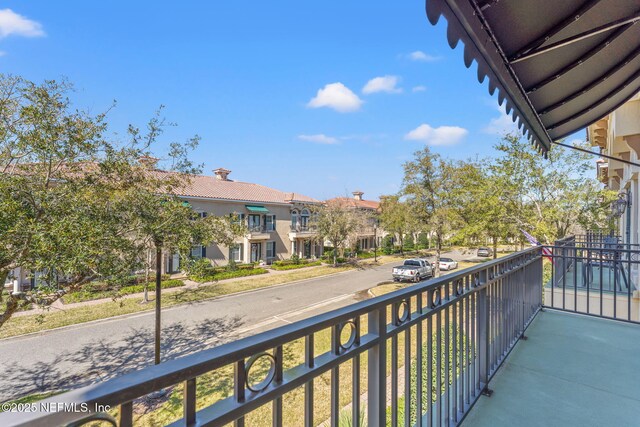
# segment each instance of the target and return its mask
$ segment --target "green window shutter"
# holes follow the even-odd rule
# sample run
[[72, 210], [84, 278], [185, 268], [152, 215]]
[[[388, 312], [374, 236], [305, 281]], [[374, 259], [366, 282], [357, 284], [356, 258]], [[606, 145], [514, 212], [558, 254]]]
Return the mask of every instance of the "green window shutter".
[[201, 256], [202, 258], [206, 258], [206, 247], [207, 246], [203, 245], [201, 247]]

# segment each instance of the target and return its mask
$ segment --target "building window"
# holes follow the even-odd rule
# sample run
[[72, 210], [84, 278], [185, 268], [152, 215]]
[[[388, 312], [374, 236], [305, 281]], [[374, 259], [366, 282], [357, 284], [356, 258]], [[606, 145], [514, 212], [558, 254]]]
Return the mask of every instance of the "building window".
[[248, 218], [248, 226], [250, 231], [260, 231], [261, 225], [261, 216], [259, 215], [249, 215]]
[[303, 226], [303, 229], [306, 229], [308, 226], [309, 221], [310, 213], [308, 209], [304, 209], [301, 211], [300, 222], [302, 228]]
[[274, 241], [270, 241], [266, 243], [266, 257], [269, 261], [269, 259], [274, 259], [276, 256], [276, 242]]
[[232, 245], [229, 249], [229, 260], [232, 260], [236, 262], [242, 262], [243, 258], [243, 246], [240, 244], [234, 244], [236, 245]]
[[298, 212], [297, 210], [293, 210], [291, 213], [291, 224], [292, 228], [296, 228], [298, 224]]
[[236, 225], [239, 225], [243, 223], [245, 216], [243, 213], [234, 213], [230, 215], [232, 219], [232, 223]]
[[265, 225], [266, 231], [275, 231], [276, 219], [275, 215], [266, 215], [265, 218]]
[[190, 253], [190, 257], [193, 259], [199, 259], [205, 256], [204, 253], [204, 247], [201, 245], [197, 245], [192, 247]]

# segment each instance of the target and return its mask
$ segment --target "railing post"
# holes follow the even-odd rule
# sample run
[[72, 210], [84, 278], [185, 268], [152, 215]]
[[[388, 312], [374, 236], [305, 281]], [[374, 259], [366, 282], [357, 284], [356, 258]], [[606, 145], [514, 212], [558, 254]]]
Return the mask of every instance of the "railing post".
[[368, 380], [367, 399], [368, 427], [386, 427], [386, 317], [386, 306], [373, 311], [368, 314], [368, 333], [378, 337], [377, 344], [368, 351]]
[[[488, 285], [478, 292], [478, 300], [477, 304], [478, 320], [479, 357], [479, 379], [482, 389], [482, 393], [486, 395], [492, 394], [488, 387], [490, 367], [490, 335], [489, 331], [490, 325], [490, 311], [488, 292]], [[480, 272], [480, 284], [485, 286], [488, 282], [488, 271], [485, 269]]]

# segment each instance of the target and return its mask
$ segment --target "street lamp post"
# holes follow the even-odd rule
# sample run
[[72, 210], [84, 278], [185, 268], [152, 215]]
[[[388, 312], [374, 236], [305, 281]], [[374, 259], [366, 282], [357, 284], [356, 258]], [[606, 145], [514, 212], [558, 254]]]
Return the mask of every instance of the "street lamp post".
[[377, 262], [377, 223], [375, 223], [374, 226], [374, 262], [378, 263]]

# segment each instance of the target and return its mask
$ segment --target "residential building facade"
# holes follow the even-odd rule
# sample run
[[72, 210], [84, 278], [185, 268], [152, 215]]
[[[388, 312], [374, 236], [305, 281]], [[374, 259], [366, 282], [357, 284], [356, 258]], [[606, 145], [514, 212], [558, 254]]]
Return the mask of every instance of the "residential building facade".
[[383, 238], [387, 233], [379, 227], [378, 215], [380, 207], [380, 201], [366, 200], [363, 198], [364, 192], [357, 190], [352, 193], [353, 197], [338, 197], [326, 200], [326, 204], [335, 203], [348, 208], [360, 211], [364, 214], [365, 220], [361, 227], [358, 229], [356, 237], [359, 250], [372, 250], [376, 247], [380, 247]]
[[[588, 138], [592, 145], [600, 147], [602, 153], [640, 164], [640, 92], [617, 109], [588, 127]], [[619, 197], [624, 203], [625, 208], [619, 220], [619, 234], [625, 243], [640, 244], [640, 188], [639, 181], [640, 167], [609, 159], [599, 159], [598, 164], [598, 177], [608, 188], [619, 192]]]
[[[220, 168], [214, 171], [214, 176], [196, 175], [188, 186], [177, 191], [177, 195], [189, 203], [194, 210], [203, 216], [233, 216], [245, 225], [248, 231], [246, 235], [238, 238], [230, 247], [215, 244], [193, 247], [191, 256], [195, 258], [207, 258], [215, 265], [225, 265], [231, 260], [238, 263], [250, 263], [261, 262], [270, 265], [273, 261], [287, 259], [295, 255], [304, 258], [316, 258], [322, 256], [322, 244], [316, 242], [317, 235], [310, 225], [312, 207], [322, 203], [305, 195], [284, 192], [257, 184], [237, 181], [229, 179], [230, 170]], [[180, 257], [176, 254], [167, 254], [164, 260], [164, 272], [173, 273], [180, 271]]]

